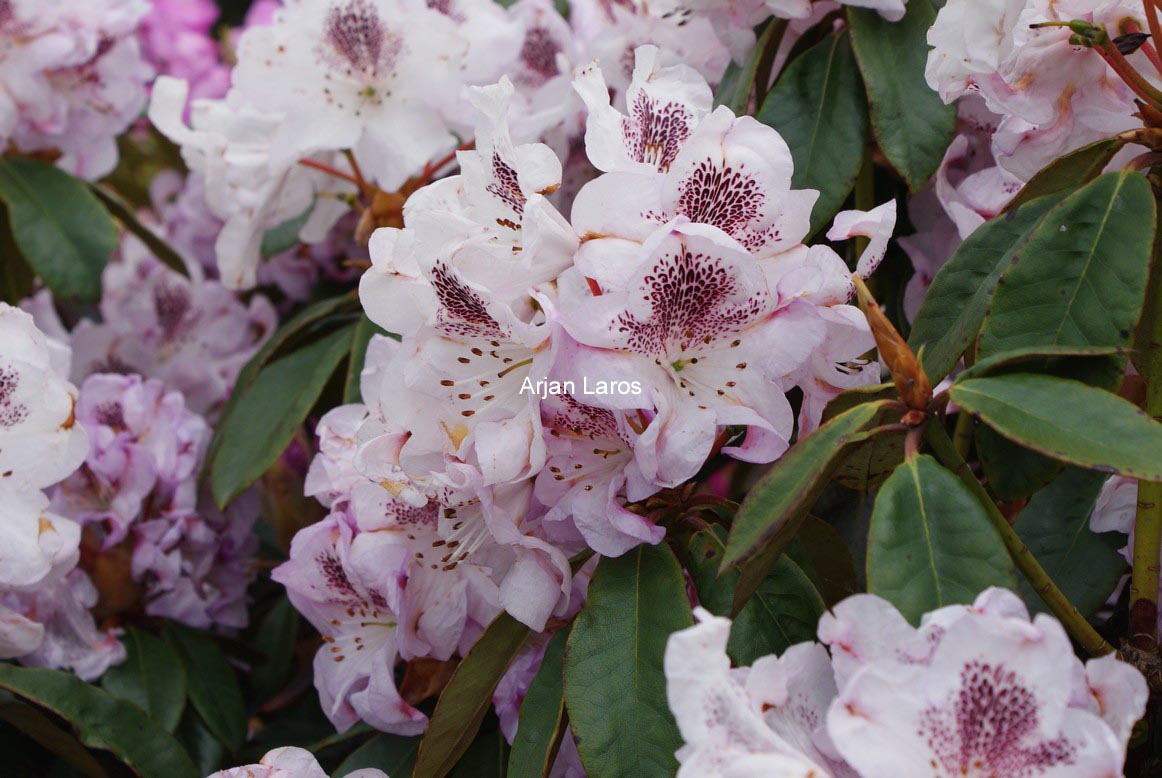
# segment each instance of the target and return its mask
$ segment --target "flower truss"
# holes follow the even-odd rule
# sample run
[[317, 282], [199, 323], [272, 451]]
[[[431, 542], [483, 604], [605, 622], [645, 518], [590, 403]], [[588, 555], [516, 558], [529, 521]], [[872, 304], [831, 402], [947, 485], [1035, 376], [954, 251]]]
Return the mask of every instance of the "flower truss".
[[1162, 182], [1162, 0], [0, 0], [0, 732], [7, 775], [134, 774], [149, 778], [361, 778], [534, 775], [556, 778], [1134, 778], [1162, 767], [1162, 286], [1159, 282]]

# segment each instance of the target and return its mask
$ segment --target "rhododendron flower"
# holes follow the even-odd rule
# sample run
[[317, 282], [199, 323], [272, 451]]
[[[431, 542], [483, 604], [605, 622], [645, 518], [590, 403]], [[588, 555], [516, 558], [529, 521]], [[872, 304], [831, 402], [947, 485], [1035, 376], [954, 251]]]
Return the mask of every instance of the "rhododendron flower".
[[[969, 92], [980, 92], [991, 111], [1003, 116], [992, 143], [1000, 165], [1024, 181], [1056, 157], [1101, 138], [1138, 126], [1134, 93], [1096, 52], [1070, 42], [1072, 31], [1066, 26], [1037, 26], [1080, 19], [1106, 26], [1112, 38], [1120, 35], [1127, 19], [1140, 30], [1148, 28], [1140, 0], [1118, 0], [1111, 2], [1036, 0], [950, 0], [941, 10], [927, 37], [931, 47], [926, 73], [928, 82], [948, 103]], [[1128, 58], [1141, 73], [1154, 71], [1144, 51], [1133, 52]]]
[[253, 295], [246, 304], [218, 281], [184, 277], [155, 260], [137, 240], [127, 237], [121, 249], [121, 260], [107, 265], [102, 278], [101, 321], [81, 320], [72, 331], [73, 377], [78, 381], [95, 372], [135, 373], [160, 380], [183, 394], [186, 404], [196, 412], [213, 417], [227, 400], [238, 373], [276, 327], [277, 315], [271, 303], [262, 295]]
[[[322, 769], [313, 755], [305, 749], [294, 747], [282, 747], [270, 751], [263, 756], [259, 763], [216, 772], [208, 778], [327, 778], [326, 772]], [[391, 778], [380, 770], [373, 768], [363, 768], [344, 773], [350, 778]]]
[[1031, 620], [1021, 600], [1007, 590], [989, 589], [971, 606], [949, 606], [924, 615], [919, 629], [911, 627], [890, 604], [873, 595], [853, 595], [820, 620], [819, 636], [830, 649], [831, 657], [817, 644], [794, 645], [780, 657], [762, 657], [749, 668], [731, 669], [725, 650], [731, 623], [699, 611], [701, 625], [673, 634], [666, 649], [666, 670], [670, 703], [687, 744], [677, 753], [685, 771], [700, 775], [876, 776], [927, 775], [983, 778], [994, 775], [1119, 776], [1132, 725], [1142, 715], [1147, 695], [1145, 680], [1135, 668], [1109, 656], [1083, 663], [1076, 658], [1061, 624], [1045, 614]]
[[6, 0], [0, 8], [0, 146], [13, 146], [21, 152], [60, 153], [59, 166], [79, 176], [94, 179], [106, 175], [115, 167], [118, 156], [116, 137], [136, 119], [146, 101], [146, 83], [153, 74], [141, 54], [135, 31], [150, 7], [146, 0], [95, 0], [79, 5], [68, 0]]
[[436, 154], [455, 145], [443, 114], [459, 96], [462, 63], [468, 52], [467, 42], [451, 18], [416, 0], [291, 0], [275, 15], [272, 25], [251, 28], [240, 39], [234, 81], [239, 93], [260, 110], [287, 117], [277, 126], [271, 153], [276, 164], [319, 150], [352, 149], [369, 175], [383, 187], [392, 191]]
[[[349, 209], [344, 197], [354, 186], [329, 174], [298, 164], [298, 157], [275, 159], [272, 144], [280, 126], [286, 121], [285, 116], [258, 110], [235, 88], [223, 100], [196, 100], [191, 104], [189, 126], [183, 119], [189, 88], [185, 82], [164, 76], [155, 82], [148, 116], [156, 128], [181, 147], [186, 166], [202, 176], [206, 205], [224, 224], [215, 242], [221, 281], [227, 288], [248, 288], [255, 285], [264, 232], [311, 211], [299, 234], [305, 242], [319, 242], [334, 223]], [[335, 153], [311, 157], [334, 167], [347, 166]]]
[[210, 0], [151, 0], [151, 10], [144, 18], [138, 30], [143, 56], [158, 74], [184, 79], [191, 84], [191, 98], [218, 98], [224, 96], [230, 85], [230, 68], [223, 62], [219, 44], [212, 35], [212, 28], [219, 15], [218, 5]]
[[68, 381], [70, 354], [66, 346], [47, 337], [36, 327], [32, 315], [0, 302], [0, 471], [2, 479], [24, 484], [35, 489], [53, 484], [76, 470], [88, 452], [88, 440], [82, 427], [76, 423], [75, 410], [77, 391]]

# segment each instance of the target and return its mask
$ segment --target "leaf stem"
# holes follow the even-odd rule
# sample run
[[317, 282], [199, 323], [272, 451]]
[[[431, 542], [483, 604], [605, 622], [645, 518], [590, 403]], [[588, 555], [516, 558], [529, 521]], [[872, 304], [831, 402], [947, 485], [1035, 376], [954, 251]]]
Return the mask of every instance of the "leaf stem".
[[1048, 607], [1089, 655], [1098, 656], [1113, 652], [1113, 647], [1101, 637], [1053, 581], [1027, 547], [977, 479], [938, 420], [934, 420], [926, 426], [925, 437], [939, 460], [959, 477], [979, 499], [1016, 565]]
[[[1158, 617], [1159, 567], [1162, 554], [1162, 483], [1139, 481], [1138, 486], [1134, 531], [1130, 596], [1129, 638], [1136, 647], [1147, 649], [1155, 646]], [[1145, 411], [1156, 420], [1162, 420], [1162, 268], [1159, 263], [1159, 250], [1162, 246], [1156, 238], [1154, 260], [1147, 291], [1147, 300], [1139, 327], [1137, 347], [1139, 355], [1134, 363], [1146, 381]]]

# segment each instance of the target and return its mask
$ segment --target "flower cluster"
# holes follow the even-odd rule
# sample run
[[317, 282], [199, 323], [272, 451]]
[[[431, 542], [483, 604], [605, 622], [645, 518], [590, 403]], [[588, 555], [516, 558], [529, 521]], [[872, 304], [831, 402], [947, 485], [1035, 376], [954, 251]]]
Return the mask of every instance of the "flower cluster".
[[680, 752], [679, 778], [754, 775], [883, 778], [905, 775], [972, 776], [998, 775], [1119, 776], [1131, 729], [1144, 710], [1148, 691], [1143, 676], [1111, 655], [1081, 663], [1060, 624], [1046, 614], [1031, 619], [1021, 600], [1007, 590], [989, 589], [971, 606], [951, 606], [926, 614], [917, 630], [889, 604], [873, 595], [852, 595], [819, 621], [819, 643], [794, 644], [780, 656], [761, 657], [750, 667], [733, 669], [725, 652], [731, 621], [699, 611], [700, 624], [671, 636], [664, 657], [669, 700], [685, 742]]
[[151, 8], [145, 0], [96, 0], [79, 5], [65, 0], [6, 0], [0, 4], [0, 144], [23, 153], [36, 153], [59, 158], [58, 165], [79, 176], [98, 179], [112, 170], [118, 159], [116, 139], [138, 116], [147, 100], [146, 86], [153, 72], [143, 57], [136, 33], [138, 24]]
[[[514, 143], [506, 120], [515, 88], [507, 80], [471, 93], [481, 113], [474, 150], [458, 153], [462, 172], [418, 190], [404, 206], [405, 229], [382, 229], [372, 236], [372, 267], [361, 280], [360, 295], [369, 317], [403, 341], [383, 341], [386, 361], [372, 395], [385, 415], [360, 427], [356, 468], [409, 504], [439, 513], [435, 558], [449, 569], [481, 558], [498, 577], [502, 607], [537, 630], [570, 606], [569, 555], [587, 547], [609, 556], [662, 539], [665, 529], [634, 505], [687, 482], [718, 451], [748, 462], [770, 462], [786, 450], [796, 422], [785, 392], [801, 387], [800, 435], [817, 424], [824, 403], [840, 391], [878, 378], [858, 361], [872, 340], [859, 310], [846, 304], [853, 290], [849, 270], [831, 248], [803, 245], [816, 192], [791, 190], [792, 160], [776, 131], [722, 108], [712, 111], [709, 86], [689, 67], [661, 67], [654, 47], [642, 47], [627, 94], [628, 116], [611, 106], [602, 69], [592, 66], [579, 73], [574, 86], [590, 108], [585, 140], [590, 162], [604, 173], [579, 190], [568, 222], [548, 199], [561, 183], [562, 165], [547, 145]], [[867, 213], [842, 213], [830, 237], [872, 236], [859, 269], [869, 273], [882, 256], [894, 222], [894, 203]]]
[[998, 164], [1023, 181], [1058, 156], [1097, 140], [1140, 126], [1135, 100], [1140, 94], [1121, 76], [1134, 66], [1139, 73], [1157, 73], [1146, 45], [1125, 57], [1113, 42], [1081, 40], [1070, 25], [1076, 20], [1104, 30], [1104, 39], [1146, 31], [1147, 23], [1142, 0], [1072, 0], [1068, 2], [1029, 0], [950, 0], [941, 10], [927, 37], [932, 49], [926, 72], [928, 82], [948, 103], [966, 94], [979, 94], [1000, 118], [991, 142]]

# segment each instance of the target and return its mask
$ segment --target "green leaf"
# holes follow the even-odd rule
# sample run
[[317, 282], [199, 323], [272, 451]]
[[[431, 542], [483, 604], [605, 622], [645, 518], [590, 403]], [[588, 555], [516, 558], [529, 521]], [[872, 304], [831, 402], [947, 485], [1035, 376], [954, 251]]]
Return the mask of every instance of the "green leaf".
[[9, 664], [0, 664], [0, 687], [29, 702], [48, 710], [69, 722], [81, 742], [87, 747], [111, 752], [116, 758], [143, 776], [165, 776], [169, 778], [198, 778], [199, 773], [177, 741], [134, 704], [116, 698], [104, 691], [82, 681], [71, 673], [37, 668], [24, 668]]
[[15, 241], [6, 206], [0, 200], [0, 301], [15, 305], [32, 293], [35, 285], [35, 275], [22, 255]]
[[[254, 383], [263, 367], [276, 357], [288, 352], [292, 346], [301, 345], [317, 335], [319, 329], [331, 323], [332, 317], [340, 315], [349, 309], [356, 312], [359, 308], [358, 298], [350, 295], [342, 295], [316, 302], [305, 307], [289, 319], [269, 338], [241, 370], [229, 398], [223, 408], [220, 418], [225, 419], [233, 413], [241, 398]], [[210, 471], [222, 444], [222, 426], [220, 422], [215, 428], [208, 449], [204, 474]]]
[[590, 778], [671, 778], [679, 767], [673, 753], [683, 742], [667, 703], [663, 656], [669, 634], [693, 624], [681, 566], [665, 544], [639, 546], [620, 557], [601, 559], [589, 587], [587, 603], [577, 617], [565, 650], [565, 698], [571, 725], [583, 763]]
[[117, 193], [110, 188], [96, 184], [90, 184], [91, 190], [109, 212], [130, 232], [141, 241], [160, 262], [181, 275], [188, 277], [190, 273], [182, 256], [156, 232], [139, 219], [132, 205], [127, 202]]
[[247, 677], [248, 687], [260, 701], [265, 701], [281, 690], [289, 678], [293, 666], [296, 637], [300, 621], [298, 613], [286, 597], [282, 595], [264, 616], [254, 635], [253, 646], [266, 657], [266, 661], [255, 665]]
[[919, 353], [925, 370], [934, 384], [947, 375], [976, 338], [1000, 278], [1021, 253], [1037, 227], [1057, 201], [1051, 197], [1036, 200], [1015, 211], [988, 221], [969, 236], [936, 275], [913, 322], [908, 344]]
[[97, 300], [101, 292], [101, 274], [117, 243], [117, 229], [86, 183], [49, 164], [29, 159], [3, 158], [0, 162], [0, 199], [8, 205], [15, 241], [27, 262], [57, 297]]
[[1003, 210], [1008, 212], [1038, 197], [1065, 193], [1091, 181], [1099, 176], [1121, 149], [1126, 145], [1126, 141], [1118, 138], [1107, 138], [1087, 145], [1058, 158], [1033, 176]]
[[908, 459], [885, 481], [875, 501], [868, 540], [867, 567], [868, 591], [889, 600], [914, 625], [924, 613], [947, 605], [971, 603], [981, 591], [991, 586], [1014, 588], [1016, 581], [1010, 556], [982, 506], [956, 476], [925, 454]]
[[222, 508], [262, 475], [287, 447], [298, 427], [305, 419], [340, 362], [349, 352], [355, 327], [347, 326], [265, 366], [228, 415], [221, 420], [221, 441], [210, 472], [210, 483], [215, 501]]
[[[714, 107], [726, 105], [738, 116], [747, 113], [751, 96], [755, 92], [756, 80], [769, 80], [771, 67], [788, 24], [787, 20], [771, 18], [765, 25], [757, 37], [755, 46], [746, 62], [741, 65], [732, 61], [720, 80], [714, 95]], [[760, 83], [760, 90], [766, 88], [766, 83]]]
[[1034, 363], [1062, 357], [1097, 357], [1118, 355], [1127, 353], [1128, 349], [1117, 346], [1081, 346], [1054, 344], [1029, 346], [993, 354], [979, 360], [958, 375], [957, 380], [964, 380], [970, 378], [982, 377], [1000, 372], [1009, 372], [1010, 368], [1018, 367], [1027, 363]]
[[334, 772], [334, 778], [340, 778], [356, 770], [367, 768], [376, 768], [381, 770], [391, 778], [412, 778], [420, 741], [420, 737], [409, 737], [380, 733], [371, 738], [350, 754]]
[[792, 187], [816, 189], [821, 193], [811, 214], [811, 234], [815, 233], [835, 215], [852, 189], [863, 162], [869, 134], [866, 102], [847, 33], [841, 32], [829, 36], [793, 61], [781, 75], [756, 116], [760, 121], [778, 130], [789, 145], [794, 163]]
[[[1095, 533], [1089, 529], [1090, 517], [1097, 498], [1107, 478], [1104, 474], [1071, 468], [1045, 489], [1034, 495], [1018, 517], [1015, 528], [1030, 551], [1069, 600], [1086, 616], [1090, 616], [1105, 604], [1128, 568], [1119, 550], [1126, 545], [1126, 536], [1117, 532]], [[1030, 609], [1039, 612], [1046, 611], [1042, 599], [1023, 578], [1019, 589]]]
[[314, 207], [313, 203], [301, 215], [287, 220], [265, 232], [262, 239], [260, 249], [261, 257], [266, 260], [292, 249], [300, 243], [299, 234], [309, 218]]
[[451, 774], [451, 778], [505, 778], [509, 747], [498, 728], [479, 736], [471, 745], [459, 761]]
[[847, 9], [855, 54], [866, 85], [870, 104], [872, 129], [881, 151], [904, 178], [913, 193], [921, 188], [939, 166], [956, 129], [957, 110], [955, 105], [946, 105], [927, 83], [925, 73], [929, 47], [925, 36], [937, 16], [929, 0], [910, 0], [904, 19], [890, 23], [873, 10]]
[[835, 527], [814, 515], [808, 515], [795, 537], [795, 543], [787, 549], [787, 555], [809, 574], [828, 607], [859, 591], [858, 575], [852, 553]]
[[[5, 692], [0, 703], [0, 719], [11, 725], [78, 773], [89, 778], [107, 778], [107, 772], [91, 751], [86, 748], [75, 735], [59, 727], [56, 722], [33, 706], [18, 701]], [[10, 762], [8, 769], [13, 769]]]
[[351, 346], [346, 374], [343, 399], [344, 403], [358, 403], [363, 402], [361, 391], [361, 373], [365, 364], [367, 348], [372, 338], [377, 334], [398, 338], [385, 331], [364, 315], [360, 319], [357, 324]]
[[569, 627], [557, 630], [547, 646], [540, 666], [521, 704], [517, 732], [514, 738], [508, 765], [508, 778], [542, 778], [549, 773], [557, 753], [566, 725], [563, 688], [563, 660]]
[[[819, 619], [826, 609], [824, 600], [806, 573], [785, 553], [777, 561], [773, 569], [734, 618], [727, 647], [728, 654], [735, 665], [748, 666], [761, 656], [781, 653], [795, 643], [814, 640]], [[729, 616], [732, 610], [734, 593], [740, 573], [732, 570], [719, 577], [718, 571], [725, 548], [725, 529], [716, 525], [692, 535], [688, 546], [689, 570], [702, 605], [716, 615]]]
[[470, 746], [491, 705], [492, 695], [502, 675], [531, 636], [530, 629], [503, 612], [487, 628], [458, 666], [440, 696], [420, 746], [414, 778], [442, 778], [449, 773]]
[[214, 640], [208, 634], [171, 621], [166, 627], [166, 637], [181, 659], [191, 680], [188, 687], [190, 702], [214, 736], [232, 752], [239, 751], [247, 733], [247, 715], [245, 705], [235, 672]]
[[1150, 186], [1138, 173], [1121, 172], [1104, 175], [1066, 198], [1045, 217], [1026, 244], [1021, 259], [1003, 276], [983, 325], [979, 349], [982, 357], [1031, 346], [1106, 346], [1130, 348], [1133, 329], [1141, 313], [1147, 281], [1155, 227], [1154, 204]]
[[724, 571], [755, 555], [768, 546], [784, 547], [829, 479], [829, 473], [846, 446], [852, 443], [877, 417], [887, 401], [876, 401], [859, 405], [835, 417], [795, 444], [747, 494], [733, 522], [722, 564]]
[[174, 732], [180, 720], [185, 704], [187, 689], [187, 677], [181, 660], [166, 642], [137, 628], [129, 628], [122, 640], [127, 649], [127, 658], [123, 664], [110, 668], [101, 678], [101, 686], [112, 695], [136, 704], [169, 732]]
[[228, 753], [226, 747], [218, 740], [194, 708], [187, 707], [177, 728], [175, 735], [195, 764], [198, 770], [198, 775], [207, 776], [222, 768]]
[[1127, 401], [1109, 392], [1072, 380], [1032, 374], [1013, 374], [1001, 376], [969, 379], [955, 384], [950, 391], [952, 400], [1012, 441], [1050, 457], [1086, 468], [1125, 475], [1139, 480], [1162, 481], [1162, 426]]

